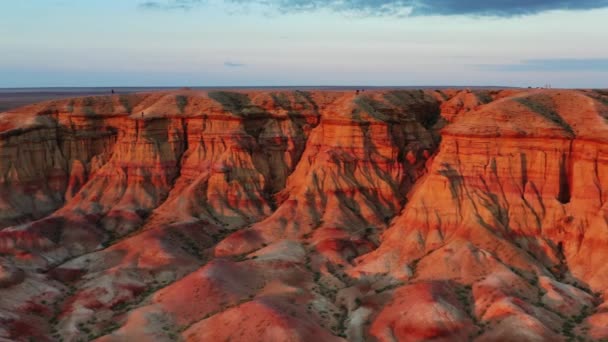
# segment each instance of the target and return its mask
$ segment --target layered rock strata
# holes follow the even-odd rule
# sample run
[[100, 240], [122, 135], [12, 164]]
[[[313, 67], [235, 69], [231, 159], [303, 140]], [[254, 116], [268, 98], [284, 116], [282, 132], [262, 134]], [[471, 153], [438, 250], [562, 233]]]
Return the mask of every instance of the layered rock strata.
[[53, 101], [0, 113], [0, 337], [11, 340], [79, 341], [250, 339], [255, 340], [322, 341], [525, 340], [608, 339], [605, 295], [608, 273], [604, 261], [607, 248], [608, 144], [608, 93], [601, 91], [535, 90], [376, 90], [357, 93], [353, 91], [195, 91], [187, 90]]

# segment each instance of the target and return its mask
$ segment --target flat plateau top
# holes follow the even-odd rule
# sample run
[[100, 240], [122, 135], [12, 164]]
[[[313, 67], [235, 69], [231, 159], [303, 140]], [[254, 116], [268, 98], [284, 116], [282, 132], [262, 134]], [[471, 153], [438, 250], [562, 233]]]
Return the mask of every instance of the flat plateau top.
[[566, 139], [581, 138], [603, 141], [608, 139], [608, 91], [600, 90], [536, 89], [496, 89], [488, 88], [466, 89], [359, 88], [329, 87], [322, 88], [300, 87], [288, 88], [196, 89], [187, 88], [151, 91], [140, 88], [117, 88], [113, 95], [110, 88], [95, 88], [106, 93], [99, 95], [80, 94], [74, 97], [51, 100], [12, 109], [0, 114], [0, 133], [46, 126], [51, 127], [57, 125], [53, 121], [57, 115], [64, 115], [84, 117], [109, 117], [118, 116], [144, 120], [163, 117], [180, 117], [221, 116], [239, 118], [269, 115], [286, 116], [296, 114], [305, 115], [318, 115], [327, 120], [336, 119], [358, 121], [362, 113], [379, 120], [397, 120], [409, 113], [423, 111], [427, 108], [443, 108], [449, 105], [456, 105], [474, 98], [480, 103], [463, 115], [457, 115], [444, 130], [444, 134], [489, 137], [521, 137], [562, 138]]

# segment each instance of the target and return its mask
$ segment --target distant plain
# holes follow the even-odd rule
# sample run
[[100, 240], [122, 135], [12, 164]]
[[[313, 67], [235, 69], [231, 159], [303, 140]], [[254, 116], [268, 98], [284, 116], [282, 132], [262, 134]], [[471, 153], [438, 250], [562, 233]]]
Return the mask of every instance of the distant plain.
[[[0, 113], [15, 108], [35, 103], [58, 99], [76, 97], [91, 96], [110, 95], [113, 89], [116, 94], [123, 94], [177, 89], [181, 87], [117, 87], [113, 88], [109, 87], [60, 87], [18, 88], [0, 88]], [[264, 86], [262, 87], [188, 87], [192, 89], [209, 90], [250, 90], [254, 89], [277, 90], [287, 90], [291, 89], [296, 90], [344, 90], [367, 89], [418, 89], [441, 88], [509, 88], [492, 86], [482, 87], [442, 86], [393, 86], [381, 87], [377, 86], [373, 87], [357, 86]]]

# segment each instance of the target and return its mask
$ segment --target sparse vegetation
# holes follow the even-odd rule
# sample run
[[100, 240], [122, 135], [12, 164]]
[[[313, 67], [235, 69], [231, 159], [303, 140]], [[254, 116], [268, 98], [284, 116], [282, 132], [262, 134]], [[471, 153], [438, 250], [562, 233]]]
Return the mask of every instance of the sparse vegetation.
[[235, 92], [217, 91], [219, 92], [209, 92], [208, 96], [214, 100], [218, 102], [223, 106], [225, 110], [229, 111], [235, 114], [241, 114], [251, 105], [249, 97], [246, 94]]
[[95, 102], [94, 98], [90, 97], [86, 97], [82, 99], [82, 104], [85, 115], [92, 115], [90, 116], [96, 115], [96, 113], [93, 107], [95, 103]]
[[537, 113], [556, 124], [573, 136], [574, 136], [574, 131], [572, 127], [551, 107], [552, 101], [548, 96], [542, 95], [543, 96], [528, 97], [524, 97], [516, 100], [520, 103], [536, 113]]
[[291, 103], [288, 96], [284, 93], [282, 92], [278, 92], [280, 93], [272, 93], [271, 96], [276, 104], [277, 104], [282, 108], [288, 111], [292, 109], [291, 104]]
[[130, 96], [123, 94], [122, 94], [119, 96], [119, 100], [120, 104], [124, 107], [127, 112], [127, 113], [131, 114], [133, 109], [131, 104], [130, 97]]
[[176, 104], [180, 112], [181, 113], [183, 114], [187, 105], [188, 105], [188, 99], [186, 96], [182, 95], [177, 95], [176, 98]]
[[68, 102], [67, 107], [66, 109], [68, 113], [73, 113], [74, 111], [74, 100], [72, 99], [71, 98]]
[[203, 253], [198, 243], [188, 236], [182, 232], [178, 230], [173, 232], [178, 239], [182, 248], [183, 249], [190, 254], [195, 256], [202, 260], [203, 257]]

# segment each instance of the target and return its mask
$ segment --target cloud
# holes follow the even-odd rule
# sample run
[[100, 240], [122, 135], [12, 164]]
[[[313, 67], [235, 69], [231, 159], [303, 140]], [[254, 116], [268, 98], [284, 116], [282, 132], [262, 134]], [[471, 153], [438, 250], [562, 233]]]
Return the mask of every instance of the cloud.
[[139, 4], [139, 8], [150, 10], [174, 10], [178, 9], [185, 10], [189, 10], [204, 3], [204, 0], [166, 0], [164, 1], [146, 1]]
[[[307, 12], [324, 9], [336, 12], [351, 13], [367, 16], [415, 16], [438, 15], [461, 15], [506, 17], [535, 14], [553, 10], [583, 10], [603, 8], [608, 7], [608, 0], [225, 0], [219, 1], [226, 4], [249, 5], [260, 5], [280, 13]], [[206, 2], [206, 0], [158, 0], [144, 2], [140, 6], [144, 8], [167, 9], [188, 9]]]
[[230, 61], [225, 61], [224, 64], [225, 67], [233, 68], [238, 67], [245, 67], [246, 65], [246, 64]]
[[519, 63], [507, 64], [489, 64], [475, 65], [476, 68], [483, 70], [515, 72], [552, 72], [556, 71], [569, 72], [575, 71], [578, 72], [583, 71], [604, 72], [608, 72], [608, 58], [584, 59], [577, 59], [559, 58], [557, 59], [534, 59], [524, 60]]
[[415, 6], [413, 13], [415, 15], [464, 15], [487, 16], [495, 16], [504, 17], [535, 14], [547, 11], [556, 10], [582, 10], [602, 8], [608, 7], [608, 0], [495, 0], [491, 1], [485, 0], [429, 0], [411, 1], [420, 4]]

